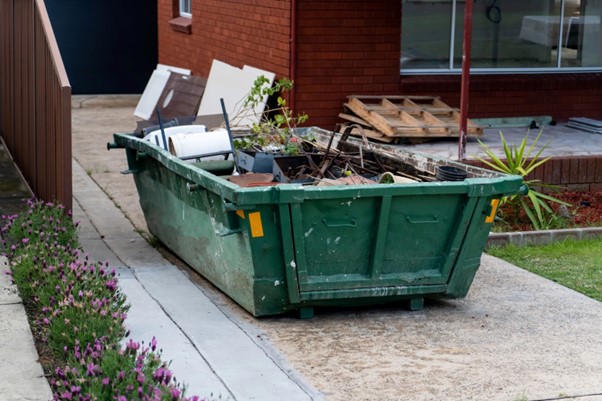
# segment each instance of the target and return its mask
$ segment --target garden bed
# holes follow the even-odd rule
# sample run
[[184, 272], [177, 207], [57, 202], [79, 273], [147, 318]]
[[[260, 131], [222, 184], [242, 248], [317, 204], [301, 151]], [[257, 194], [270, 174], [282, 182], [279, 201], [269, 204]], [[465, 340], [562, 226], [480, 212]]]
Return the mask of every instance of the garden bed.
[[[546, 226], [543, 229], [560, 229], [575, 228], [602, 227], [602, 191], [595, 192], [561, 192], [552, 195], [558, 199], [570, 204], [570, 206], [563, 206], [556, 204], [550, 205], [556, 214], [548, 217]], [[495, 222], [492, 232], [498, 232], [534, 231], [534, 230], [528, 218], [522, 209], [514, 209], [511, 205], [507, 204], [500, 207], [498, 215], [501, 218]]]

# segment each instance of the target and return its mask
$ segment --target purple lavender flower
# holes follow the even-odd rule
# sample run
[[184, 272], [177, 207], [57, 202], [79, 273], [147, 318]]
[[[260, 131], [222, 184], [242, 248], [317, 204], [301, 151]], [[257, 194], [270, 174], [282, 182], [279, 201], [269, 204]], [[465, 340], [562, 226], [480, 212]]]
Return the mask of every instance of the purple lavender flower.
[[96, 365], [92, 362], [90, 362], [90, 363], [86, 365], [87, 370], [86, 371], [86, 375], [90, 376], [94, 376], [96, 371], [98, 370], [98, 366]]
[[136, 342], [131, 339], [126, 343], [126, 348], [130, 350], [134, 350], [135, 351], [139, 349], [140, 348], [140, 344]]
[[172, 399], [173, 401], [177, 401], [179, 398], [181, 394], [181, 392], [180, 390], [176, 388], [172, 388], [170, 392], [172, 397]]

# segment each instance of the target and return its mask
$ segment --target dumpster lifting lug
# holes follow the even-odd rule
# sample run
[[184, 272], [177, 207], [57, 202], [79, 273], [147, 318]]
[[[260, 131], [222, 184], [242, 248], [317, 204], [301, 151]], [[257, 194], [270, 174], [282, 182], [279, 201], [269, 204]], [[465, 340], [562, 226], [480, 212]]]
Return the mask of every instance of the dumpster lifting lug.
[[239, 210], [253, 210], [257, 209], [257, 205], [240, 205], [224, 200], [223, 201], [223, 207], [225, 211], [230, 212], [235, 212]]
[[121, 149], [125, 148], [125, 147], [116, 143], [113, 143], [107, 142], [107, 150], [116, 149]]
[[200, 186], [198, 184], [188, 183], [187, 182], [186, 187], [189, 193], [195, 192], [196, 191], [200, 189]]

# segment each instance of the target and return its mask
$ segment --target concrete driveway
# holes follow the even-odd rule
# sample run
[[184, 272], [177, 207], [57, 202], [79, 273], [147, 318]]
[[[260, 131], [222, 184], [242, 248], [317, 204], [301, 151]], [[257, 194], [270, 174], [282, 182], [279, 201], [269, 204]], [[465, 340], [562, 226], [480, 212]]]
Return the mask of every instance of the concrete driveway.
[[[485, 255], [469, 294], [465, 300], [428, 302], [422, 311], [410, 312], [398, 306], [318, 310], [314, 319], [304, 321], [289, 316], [254, 319], [208, 283], [193, 273], [187, 275], [237, 326], [253, 337], [271, 359], [290, 366], [329, 400], [534, 400], [571, 398], [589, 401], [602, 400], [602, 304], [495, 258]], [[114, 132], [130, 132], [135, 126], [133, 112], [137, 99], [124, 97], [74, 98], [73, 121], [73, 157], [142, 234], [147, 231], [132, 178], [118, 173], [127, 168], [124, 151], [120, 150], [107, 151], [106, 146]], [[280, 394], [282, 400], [287, 400], [287, 394]]]

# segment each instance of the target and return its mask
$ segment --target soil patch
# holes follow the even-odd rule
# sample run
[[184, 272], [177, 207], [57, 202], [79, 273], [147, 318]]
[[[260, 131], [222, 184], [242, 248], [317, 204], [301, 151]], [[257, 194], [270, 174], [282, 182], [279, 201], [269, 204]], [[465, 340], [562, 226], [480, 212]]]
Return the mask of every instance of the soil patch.
[[[555, 211], [555, 215], [547, 216], [544, 229], [556, 229], [586, 227], [602, 227], [602, 191], [595, 192], [563, 192], [551, 194], [556, 198], [570, 204], [570, 206], [564, 206], [554, 203], [550, 203], [551, 207]], [[495, 222], [494, 231], [498, 232], [509, 231], [530, 231], [534, 230], [530, 223], [529, 219], [520, 207], [514, 208], [509, 204], [502, 205], [497, 215], [502, 219]]]

